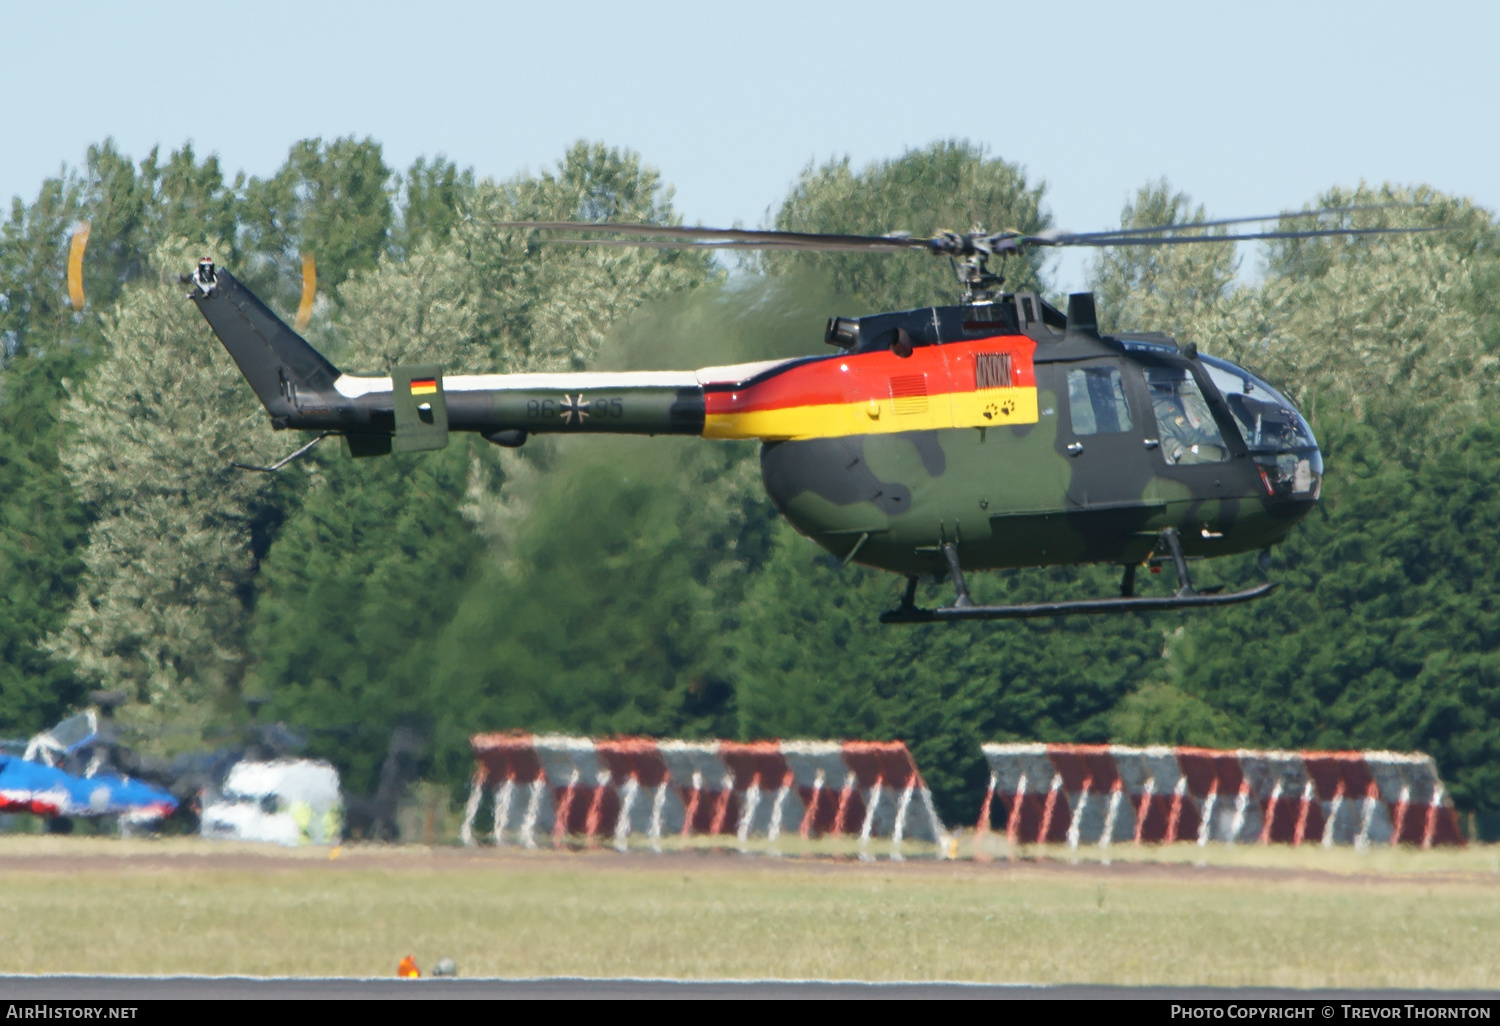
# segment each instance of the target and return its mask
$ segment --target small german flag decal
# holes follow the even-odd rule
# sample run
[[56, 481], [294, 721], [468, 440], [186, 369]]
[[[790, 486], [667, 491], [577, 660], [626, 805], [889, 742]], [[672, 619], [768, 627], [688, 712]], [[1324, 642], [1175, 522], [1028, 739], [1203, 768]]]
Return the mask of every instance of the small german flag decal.
[[421, 395], [434, 394], [438, 391], [436, 378], [422, 378], [420, 379], [413, 379], [411, 383], [411, 394], [416, 395]]

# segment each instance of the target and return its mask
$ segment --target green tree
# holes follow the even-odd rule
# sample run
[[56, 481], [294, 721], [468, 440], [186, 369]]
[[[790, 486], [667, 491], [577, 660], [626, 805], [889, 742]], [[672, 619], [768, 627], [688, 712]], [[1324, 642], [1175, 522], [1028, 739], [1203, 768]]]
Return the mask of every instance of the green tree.
[[290, 287], [300, 273], [302, 255], [310, 253], [316, 259], [320, 289], [332, 291], [354, 272], [374, 268], [389, 244], [394, 212], [390, 189], [393, 173], [384, 161], [380, 145], [371, 139], [357, 140], [351, 136], [326, 142], [320, 138], [302, 140], [292, 146], [285, 164], [270, 179], [242, 179], [236, 183], [245, 200], [241, 220], [244, 249], [256, 259], [246, 278], [257, 287], [290, 303], [294, 295]]
[[447, 240], [473, 203], [477, 182], [472, 169], [460, 170], [454, 163], [440, 155], [429, 162], [425, 157], [420, 157], [411, 165], [402, 181], [398, 203], [400, 210], [399, 224], [393, 232], [393, 248], [400, 254], [411, 253], [425, 238], [440, 244]]
[[[26, 732], [55, 719], [82, 696], [83, 687], [66, 662], [51, 661], [38, 643], [59, 627], [74, 598], [86, 535], [87, 519], [58, 456], [61, 437], [59, 419], [68, 381], [84, 381], [106, 344], [99, 315], [147, 267], [147, 256], [162, 233], [206, 217], [210, 228], [233, 235], [232, 198], [212, 157], [198, 164], [189, 146], [173, 153], [161, 168], [156, 150], [137, 168], [108, 141], [89, 149], [84, 165], [45, 180], [34, 202], [13, 201], [10, 219], [0, 229], [0, 537], [0, 723], [8, 730]], [[73, 311], [67, 295], [66, 272], [69, 241], [79, 221], [94, 226], [84, 263], [87, 310]]]
[[17, 196], [12, 203], [11, 215], [0, 229], [0, 332], [0, 367], [33, 351], [41, 350], [78, 333], [67, 293], [66, 246], [81, 213], [76, 188], [70, 188], [61, 177], [45, 180], [36, 200], [28, 206]]
[[0, 314], [6, 335], [6, 357], [24, 353], [31, 345], [47, 346], [67, 338], [98, 342], [97, 320], [72, 309], [68, 293], [67, 262], [69, 242], [81, 221], [98, 224], [97, 240], [92, 235], [82, 275], [87, 299], [93, 310], [107, 309], [122, 288], [143, 266], [140, 250], [150, 195], [149, 183], [141, 183], [130, 160], [120, 155], [108, 139], [102, 145], [90, 147], [83, 169], [63, 169], [59, 176], [45, 180], [35, 201], [28, 206], [17, 196], [12, 202], [11, 216], [0, 235]]
[[54, 662], [36, 642], [60, 626], [70, 606], [87, 535], [83, 512], [58, 461], [59, 425], [57, 416], [63, 390], [60, 382], [80, 368], [76, 353], [59, 348], [50, 352], [29, 354], [11, 363], [0, 380], [0, 732], [26, 734], [53, 720], [81, 697], [83, 689], [67, 664]]
[[[83, 166], [44, 181], [35, 201], [28, 205], [13, 198], [10, 217], [0, 229], [0, 336], [6, 340], [0, 363], [35, 346], [45, 347], [64, 342], [94, 346], [100, 342], [98, 312], [109, 310], [128, 283], [145, 274], [157, 246], [171, 236], [224, 240], [232, 249], [236, 234], [237, 200], [223, 179], [215, 156], [198, 163], [190, 144], [170, 154], [164, 166], [159, 163], [159, 149], [153, 149], [138, 169], [108, 140], [89, 149]], [[67, 262], [70, 240], [78, 223], [92, 226], [83, 266], [83, 281], [89, 311], [73, 311], [68, 297]]]
[[[1217, 315], [1230, 294], [1238, 264], [1233, 243], [1202, 243], [1161, 247], [1129, 246], [1097, 251], [1090, 276], [1102, 330], [1154, 330], [1191, 337], [1202, 318]], [[1205, 221], [1203, 206], [1194, 207], [1188, 194], [1173, 191], [1165, 179], [1144, 186], [1122, 212], [1120, 228], [1131, 229]], [[1208, 234], [1226, 234], [1223, 228], [1206, 230]], [[1187, 231], [1175, 234], [1196, 235], [1205, 231]]]
[[349, 462], [335, 457], [314, 467], [306, 496], [276, 537], [257, 578], [257, 602], [250, 621], [248, 651], [255, 663], [246, 691], [271, 698], [269, 712], [309, 731], [317, 753], [335, 759], [346, 773], [346, 786], [357, 792], [372, 789], [390, 730], [399, 724], [428, 729], [448, 700], [429, 686], [439, 651], [438, 639], [482, 554], [483, 544], [458, 511], [468, 471], [466, 447], [456, 443], [444, 451]]
[[[774, 223], [777, 230], [874, 235], [905, 231], [921, 238], [945, 229], [954, 231], [1014, 229], [1029, 234], [1050, 226], [1050, 218], [1041, 212], [1044, 184], [1029, 185], [1021, 167], [987, 155], [983, 148], [967, 141], [944, 141], [856, 170], [847, 157], [816, 167], [809, 163], [777, 212]], [[837, 291], [874, 309], [903, 309], [951, 302], [959, 287], [949, 265], [924, 254], [856, 256], [858, 255], [767, 252], [762, 264], [775, 275], [792, 268], [811, 269], [829, 275]], [[1011, 259], [1005, 267], [1008, 289], [1038, 289], [1043, 256], [1033, 254]]]
[[272, 486], [263, 475], [247, 475], [228, 466], [233, 459], [263, 460], [281, 448], [251, 392], [172, 277], [179, 268], [192, 265], [191, 250], [179, 240], [155, 255], [162, 279], [130, 288], [103, 328], [108, 352], [88, 382], [76, 387], [63, 407], [62, 463], [90, 519], [89, 542], [77, 595], [64, 623], [45, 643], [53, 654], [72, 663], [83, 679], [124, 690], [137, 702], [154, 708], [149, 716], [192, 715], [236, 684], [243, 668], [242, 619], [254, 563], [251, 538]]
[[109, 310], [128, 283], [150, 273], [151, 261], [159, 245], [171, 237], [222, 239], [233, 246], [238, 202], [231, 188], [225, 183], [216, 158], [211, 155], [199, 164], [190, 143], [169, 155], [165, 164], [160, 163], [159, 148], [154, 148], [137, 166], [109, 140], [89, 148], [83, 167], [65, 176], [64, 192], [72, 194], [76, 216], [92, 225], [84, 266], [84, 282], [88, 305], [96, 312]]
[[332, 355], [357, 371], [388, 373], [397, 363], [441, 363], [447, 373], [485, 373], [494, 371], [490, 350], [479, 336], [471, 275], [461, 249], [450, 243], [439, 244], [425, 237], [403, 261], [384, 254], [375, 268], [355, 276], [338, 289], [341, 304], [350, 313], [331, 327]]
[[159, 151], [155, 147], [141, 165], [141, 176], [152, 185], [153, 195], [146, 212], [147, 235], [142, 245], [143, 254], [150, 255], [161, 242], [174, 237], [223, 240], [228, 248], [222, 255], [229, 260], [238, 255], [238, 232], [242, 201], [230, 183], [226, 182], [216, 155], [211, 154], [198, 163], [191, 142], [179, 149], [170, 153], [164, 165], [158, 165]]
[[141, 276], [149, 261], [153, 240], [149, 239], [150, 210], [154, 196], [153, 168], [143, 167], [138, 174], [129, 157], [120, 153], [111, 139], [89, 149], [83, 169], [74, 182], [80, 214], [92, 224], [83, 277], [87, 302], [97, 310], [108, 310], [127, 283]]
[[473, 216], [461, 223], [456, 238], [463, 247], [472, 268], [480, 334], [488, 341], [500, 370], [515, 371], [584, 369], [596, 359], [609, 326], [644, 302], [712, 279], [712, 263], [703, 254], [631, 248], [549, 246], [539, 241], [535, 232], [496, 229], [495, 222], [513, 220], [564, 220], [678, 223], [671, 205], [672, 190], [634, 153], [581, 142], [569, 149], [555, 171], [502, 183], [483, 182], [475, 195]]
[[[1353, 212], [1319, 219], [1323, 225], [1362, 228], [1414, 227], [1442, 229], [1423, 236], [1424, 241], [1446, 247], [1466, 260], [1494, 260], [1500, 247], [1500, 231], [1492, 214], [1467, 199], [1446, 195], [1427, 185], [1403, 187], [1386, 184], [1376, 188], [1362, 183], [1353, 189], [1335, 187], [1317, 196], [1305, 209], [1327, 209], [1360, 208]], [[1267, 261], [1267, 279], [1302, 281], [1328, 273], [1337, 263], [1360, 260], [1363, 255], [1384, 250], [1390, 243], [1411, 237], [1366, 236], [1340, 236], [1279, 240], [1271, 243]], [[1280, 227], [1292, 230], [1307, 227], [1307, 221], [1286, 221]]]
[[600, 733], [652, 733], [668, 736], [714, 736], [732, 727], [722, 671], [719, 610], [706, 578], [704, 552], [726, 528], [687, 500], [686, 490], [661, 480], [691, 471], [709, 477], [712, 453], [683, 440], [593, 439], [588, 451], [569, 452], [565, 465], [541, 482], [533, 516], [516, 542], [517, 558], [477, 576], [441, 637], [429, 694], [445, 708], [439, 748], [450, 760], [445, 769], [458, 776], [467, 760], [464, 741], [473, 730], [518, 727]]

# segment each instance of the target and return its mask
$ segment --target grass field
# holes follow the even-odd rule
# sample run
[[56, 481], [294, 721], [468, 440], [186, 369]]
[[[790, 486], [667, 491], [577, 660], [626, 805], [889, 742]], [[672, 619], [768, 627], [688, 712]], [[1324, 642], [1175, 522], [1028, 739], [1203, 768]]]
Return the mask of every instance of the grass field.
[[0, 837], [0, 938], [8, 972], [392, 975], [401, 956], [412, 952], [424, 967], [447, 954], [466, 977], [554, 975], [1146, 983], [1297, 986], [1500, 987], [1500, 854], [1493, 846], [1442, 852], [1195, 848], [1116, 850], [1109, 866], [1092, 853], [1051, 852], [1012, 862], [839, 862], [739, 857], [711, 852], [620, 856], [608, 851], [570, 854], [349, 847], [332, 861], [325, 850], [275, 851], [194, 841], [116, 841], [87, 838]]

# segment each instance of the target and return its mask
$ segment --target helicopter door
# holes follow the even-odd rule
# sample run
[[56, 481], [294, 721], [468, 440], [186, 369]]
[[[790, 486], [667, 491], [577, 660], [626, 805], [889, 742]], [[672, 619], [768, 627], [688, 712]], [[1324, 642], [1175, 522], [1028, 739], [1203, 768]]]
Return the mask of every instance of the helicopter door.
[[1201, 387], [1190, 368], [1185, 365], [1145, 366], [1146, 383], [1155, 425], [1155, 437], [1160, 440], [1157, 449], [1159, 461], [1170, 468], [1222, 463], [1230, 457], [1231, 452]]
[[1059, 412], [1058, 444], [1071, 466], [1065, 504], [1070, 509], [1109, 507], [1145, 501], [1153, 473], [1144, 449], [1143, 395], [1135, 365], [1111, 359], [1093, 360], [1038, 366], [1038, 378], [1051, 377], [1051, 387], [1067, 408]]

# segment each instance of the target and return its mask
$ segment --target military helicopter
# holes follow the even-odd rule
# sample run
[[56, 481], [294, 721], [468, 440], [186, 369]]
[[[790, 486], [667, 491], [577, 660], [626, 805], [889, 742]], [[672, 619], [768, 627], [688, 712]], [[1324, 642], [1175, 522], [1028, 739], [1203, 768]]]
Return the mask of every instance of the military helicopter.
[[[1324, 465], [1313, 433], [1292, 402], [1259, 376], [1159, 333], [1100, 333], [1092, 293], [1074, 293], [1062, 312], [1033, 292], [1002, 292], [1003, 276], [987, 263], [1040, 246], [1148, 246], [1399, 233], [1434, 229], [1324, 227], [1187, 235], [1182, 231], [1345, 214], [1370, 207], [1346, 208], [1090, 233], [942, 232], [929, 238], [541, 221], [500, 222], [496, 229], [586, 233], [551, 243], [669, 248], [785, 249], [854, 253], [925, 252], [952, 260], [963, 290], [960, 303], [853, 318], [830, 317], [824, 339], [833, 353], [679, 372], [543, 373], [445, 376], [440, 365], [397, 366], [386, 376], [358, 376], [336, 369], [229, 273], [206, 259], [187, 277], [193, 300], [269, 412], [274, 427], [321, 433], [274, 466], [240, 468], [274, 472], [328, 436], [341, 436], [351, 457], [441, 449], [452, 431], [476, 432], [501, 447], [521, 446], [531, 434], [677, 434], [760, 441], [763, 483], [773, 504], [797, 530], [839, 558], [906, 576], [899, 605], [881, 615], [881, 623], [921, 623], [1198, 608], [1246, 602], [1271, 592], [1274, 582], [1235, 592], [1194, 588], [1186, 560], [1261, 550], [1266, 567], [1270, 551], [1318, 501]], [[971, 598], [964, 574], [983, 570], [1089, 563], [1122, 567], [1118, 596], [1016, 605], [980, 605]], [[1136, 596], [1136, 570], [1172, 565], [1179, 587], [1169, 596]], [[918, 608], [916, 586], [925, 575], [951, 579], [955, 598], [941, 608]]]

